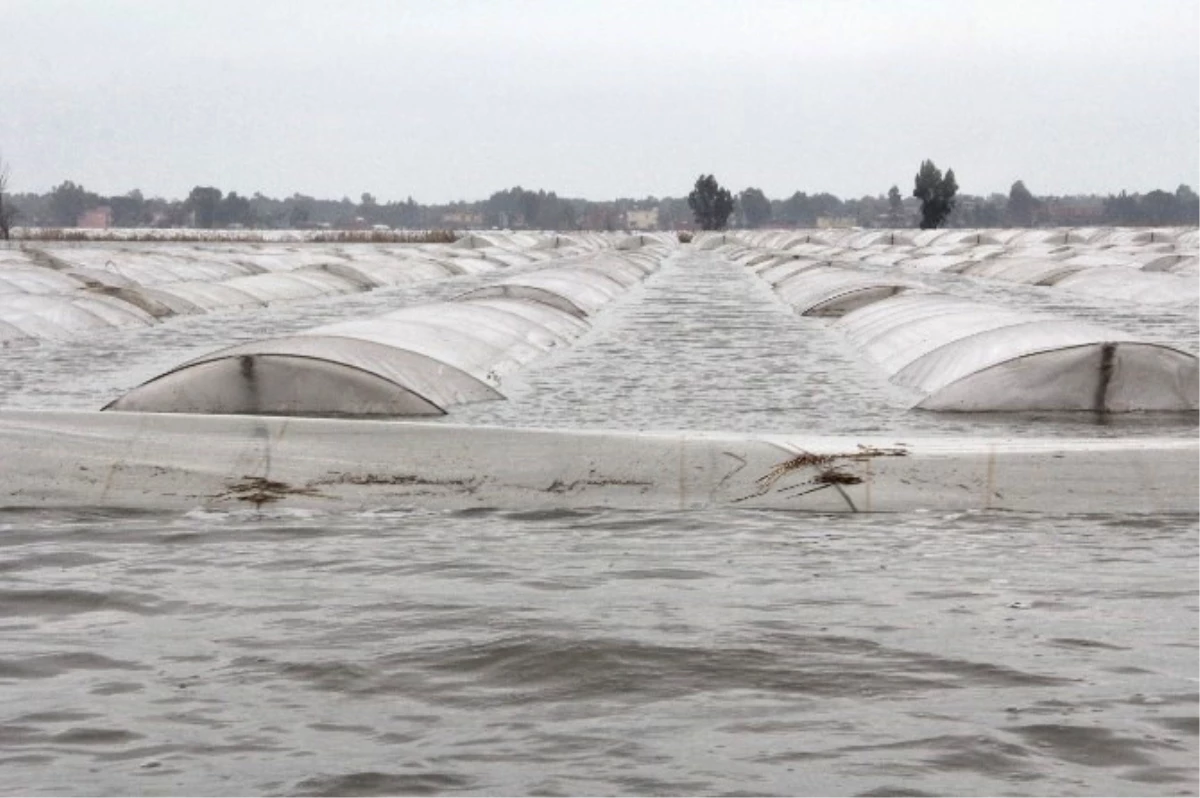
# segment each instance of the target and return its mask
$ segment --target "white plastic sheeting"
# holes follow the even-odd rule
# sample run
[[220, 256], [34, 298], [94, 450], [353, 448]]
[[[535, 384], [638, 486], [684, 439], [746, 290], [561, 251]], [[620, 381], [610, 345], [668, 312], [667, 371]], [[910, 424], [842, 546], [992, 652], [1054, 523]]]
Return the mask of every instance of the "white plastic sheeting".
[[624, 261], [613, 263], [615, 257], [593, 264], [586, 262], [559, 267], [552, 267], [511, 277], [499, 283], [470, 291], [458, 298], [469, 299], [493, 297], [512, 297], [545, 303], [578, 317], [584, 317], [592, 315], [644, 276], [644, 272]]
[[[362, 259], [349, 263], [330, 264], [320, 267], [325, 271], [358, 282], [362, 282], [379, 287], [403, 285], [424, 280], [442, 279], [457, 274], [467, 273], [468, 269], [426, 258], [412, 258], [399, 261], [382, 262]], [[489, 262], [479, 271], [491, 271], [495, 266]]]
[[835, 437], [688, 432], [670, 433], [523, 430], [420, 423], [295, 418], [0, 411], [0, 507], [98, 507], [224, 510], [263, 507], [353, 510], [405, 506], [431, 509], [616, 507], [635, 509], [688, 509], [721, 506], [827, 512], [959, 511], [992, 509], [1041, 512], [1196, 513], [1200, 447], [1196, 439], [1030, 439]]
[[906, 294], [872, 304], [848, 314], [836, 323], [849, 339], [887, 372], [894, 382], [925, 394], [917, 406], [924, 409], [966, 411], [1069, 410], [1112, 412], [1143, 410], [1193, 410], [1197, 408], [1197, 359], [1192, 355], [1115, 331], [1079, 322], [1057, 320], [937, 294]]
[[1037, 258], [996, 258], [973, 264], [964, 269], [961, 273], [969, 276], [1038, 285], [1051, 285], [1066, 276], [1082, 270], [1083, 266], [1069, 264], [1063, 261]]
[[12, 268], [29, 267], [35, 265], [31, 256], [24, 251], [19, 249], [10, 249], [0, 246], [0, 269], [12, 267]]
[[789, 280], [798, 274], [815, 269], [827, 264], [821, 261], [810, 260], [801, 258], [790, 258], [780, 261], [772, 261], [755, 270], [761, 278], [773, 286], [776, 286]]
[[321, 296], [338, 295], [359, 292], [362, 288], [348, 280], [328, 272], [316, 271], [273, 273], [236, 278], [223, 282], [226, 286], [254, 297], [265, 304], [277, 301], [299, 300]]
[[445, 302], [409, 307], [378, 317], [323, 326], [285, 337], [241, 344], [194, 359], [146, 383], [109, 404], [105, 409], [121, 411], [371, 417], [441, 414], [455, 404], [504, 398], [496, 389], [503, 376], [557, 347], [566, 345], [589, 328], [586, 318], [643, 276], [642, 270], [622, 260], [599, 257], [537, 272]]
[[1090, 245], [1103, 245], [1116, 246], [1134, 244], [1144, 244], [1164, 241], [1174, 243], [1177, 238], [1176, 232], [1168, 228], [1150, 229], [1106, 228], [1098, 230], [1087, 240]]
[[580, 334], [588, 325], [571, 315], [548, 306], [501, 299], [419, 305], [374, 318], [322, 326], [294, 336], [239, 345], [198, 358], [139, 387], [109, 405], [111, 410], [240, 414], [389, 416], [439, 414], [455, 403], [501, 398], [493, 386], [502, 375]]
[[958, 272], [973, 263], [972, 259], [959, 255], [936, 254], [903, 260], [902, 266], [905, 270], [930, 273], [935, 272]]
[[97, 294], [48, 295], [42, 294], [14, 294], [0, 295], [0, 343], [22, 340], [53, 339], [66, 339], [81, 330], [100, 331], [124, 327], [147, 326], [155, 323], [154, 317], [137, 307], [114, 297]]
[[1012, 228], [1008, 229], [989, 231], [992, 237], [999, 242], [1011, 247], [1018, 247], [1026, 245], [1063, 245], [1075, 243], [1083, 243], [1087, 240], [1084, 235], [1076, 231], [1068, 229], [1053, 229], [1049, 230], [1035, 229]]
[[0, 294], [62, 294], [84, 288], [83, 282], [66, 274], [48, 269], [30, 266], [13, 268], [6, 265], [0, 268]]
[[203, 259], [187, 257], [177, 251], [145, 249], [127, 251], [126, 250], [69, 248], [55, 251], [55, 258], [66, 264], [99, 271], [108, 271], [142, 286], [153, 286], [172, 282], [196, 280], [217, 281], [245, 275], [262, 273], [263, 269], [250, 264], [237, 263], [230, 259], [219, 259], [211, 256]]
[[1194, 275], [1146, 272], [1117, 267], [1108, 269], [1094, 268], [1085, 270], [1066, 276], [1055, 282], [1055, 286], [1062, 289], [1125, 302], [1172, 306], [1182, 308], [1195, 308], [1200, 300], [1200, 283]]
[[[295, 246], [227, 243], [197, 246], [172, 243], [101, 245], [47, 245], [35, 250], [0, 249], [0, 296], [35, 294], [68, 298], [83, 292], [101, 294], [144, 311], [152, 319], [229, 310], [253, 310], [275, 302], [309, 300], [462, 275], [491, 272], [507, 264], [518, 265], [591, 257], [618, 241], [614, 235], [582, 233], [572, 237], [524, 234], [497, 234], [487, 239], [473, 239], [479, 248], [436, 245], [311, 244]], [[34, 324], [25, 305], [0, 304], [0, 341], [68, 338], [96, 328], [88, 313], [48, 313], [41, 304], [43, 320]], [[647, 244], [610, 267], [618, 280], [626, 273], [638, 274], [662, 256], [662, 240], [648, 237]], [[87, 297], [56, 301], [53, 305], [86, 307]], [[20, 314], [20, 321], [7, 317]]]
[[1200, 270], [1200, 257], [1194, 255], [1184, 257], [1170, 266], [1169, 270], [1172, 274], [1195, 276]]
[[[813, 231], [808, 233], [776, 231], [740, 231], [735, 233], [705, 234], [700, 240], [702, 247], [719, 249], [725, 257], [750, 265], [774, 264], [771, 259], [791, 254], [843, 264], [860, 263], [876, 269], [896, 269], [915, 274], [964, 274], [972, 277], [1047, 286], [1113, 301], [1181, 308], [1195, 307], [1194, 297], [1200, 294], [1195, 229], [1176, 228], [1130, 229], [1110, 228], [1079, 228], [1073, 229], [947, 230], [904, 231], [852, 230]], [[1145, 278], [1140, 274], [1164, 273], [1187, 279], [1187, 283], [1154, 277]]]
[[1124, 268], [1132, 270], [1141, 268], [1142, 264], [1122, 254], [1103, 251], [1084, 254], [1076, 254], [1064, 259], [1064, 263], [1082, 268]]
[[778, 284], [776, 290], [781, 299], [793, 306], [799, 315], [838, 317], [866, 305], [914, 288], [915, 284], [883, 278], [875, 275], [838, 268], [819, 265], [792, 275]]

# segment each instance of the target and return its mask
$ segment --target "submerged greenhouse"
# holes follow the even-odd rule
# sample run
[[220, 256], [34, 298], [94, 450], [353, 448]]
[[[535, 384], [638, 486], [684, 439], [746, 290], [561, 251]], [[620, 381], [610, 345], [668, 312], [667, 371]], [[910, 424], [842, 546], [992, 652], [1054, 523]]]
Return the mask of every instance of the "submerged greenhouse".
[[526, 274], [468, 292], [452, 301], [406, 307], [377, 317], [322, 326], [290, 336], [237, 345], [193, 359], [143, 384], [106, 406], [107, 411], [372, 417], [440, 415], [453, 405], [504, 398], [498, 388], [502, 376], [557, 347], [565, 346], [589, 328], [587, 319], [646, 275], [643, 269], [617, 257], [587, 259]]

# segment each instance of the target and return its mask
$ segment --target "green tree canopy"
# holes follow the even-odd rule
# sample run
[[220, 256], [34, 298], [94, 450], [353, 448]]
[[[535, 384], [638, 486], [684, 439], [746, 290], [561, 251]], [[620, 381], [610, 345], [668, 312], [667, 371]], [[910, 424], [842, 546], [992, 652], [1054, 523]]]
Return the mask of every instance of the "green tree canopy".
[[185, 203], [185, 208], [195, 214], [195, 226], [202, 228], [213, 228], [217, 220], [218, 209], [222, 198], [222, 192], [214, 187], [195, 186], [191, 191]]
[[146, 201], [140, 190], [134, 189], [124, 195], [108, 197], [107, 204], [111, 207], [113, 225], [119, 227], [134, 227], [144, 225], [147, 221], [145, 211]]
[[897, 185], [893, 185], [888, 192], [888, 221], [891, 226], [898, 227], [902, 224], [904, 217], [903, 200]]
[[955, 198], [958, 188], [952, 168], [948, 169], [944, 177], [941, 172], [930, 159], [921, 163], [920, 169], [916, 176], [913, 195], [921, 201], [921, 220], [919, 225], [921, 229], [936, 229], [943, 223], [953, 210], [956, 202]]
[[759, 227], [771, 219], [772, 210], [770, 201], [766, 197], [762, 190], [757, 188], [746, 188], [739, 196], [740, 205], [746, 226], [750, 228], [755, 228]]
[[9, 169], [7, 164], [0, 156], [0, 239], [9, 240], [13, 213], [13, 208], [5, 203], [5, 194], [7, 187], [9, 176]]
[[52, 190], [49, 199], [51, 216], [54, 223], [66, 227], [74, 227], [78, 222], [79, 216], [85, 211], [98, 205], [101, 200], [98, 196], [67, 180]]
[[1166, 225], [1175, 222], [1178, 216], [1177, 209], [1178, 202], [1175, 194], [1164, 191], [1160, 189], [1156, 189], [1147, 193], [1142, 199], [1143, 214], [1148, 224], [1153, 225]]
[[1010, 188], [1007, 206], [1007, 213], [1010, 225], [1024, 227], [1030, 227], [1034, 226], [1038, 201], [1021, 180], [1017, 180]]
[[692, 191], [688, 197], [688, 203], [693, 213], [696, 223], [704, 230], [717, 230], [724, 229], [734, 209], [734, 201], [730, 191], [720, 186], [712, 174], [699, 176]]
[[215, 222], [223, 226], [237, 224], [245, 226], [251, 226], [256, 222], [249, 199], [238, 195], [236, 191], [232, 191], [217, 204]]

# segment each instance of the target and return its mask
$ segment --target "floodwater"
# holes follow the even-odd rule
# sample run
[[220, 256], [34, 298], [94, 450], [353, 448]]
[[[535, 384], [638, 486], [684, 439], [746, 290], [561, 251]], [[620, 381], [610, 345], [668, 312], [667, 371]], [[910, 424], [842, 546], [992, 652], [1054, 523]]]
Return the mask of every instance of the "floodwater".
[[[0, 794], [354, 794], [1197, 795], [1198, 780], [1198, 532], [1196, 516], [1071, 516], [993, 513], [838, 516], [742, 510], [689, 511], [431, 512], [400, 506], [366, 513], [303, 513], [268, 507], [261, 511], [164, 513], [12, 510], [0, 512]], [[798, 318], [752, 273], [712, 253], [679, 255], [604, 313], [593, 332], [505, 382], [509, 401], [460, 407], [447, 421], [532, 426], [840, 433], [1195, 436], [1195, 417], [1142, 416], [1099, 428], [1087, 418], [941, 416], [907, 411], [904, 397], [821, 321]], [[496, 278], [494, 274], [265, 311], [181, 319], [146, 330], [0, 352], [0, 407], [93, 409], [181, 360], [231, 343], [447, 296]], [[1153, 309], [1116, 309], [1055, 292], [959, 280], [958, 292], [1096, 319], [1195, 351], [1196, 318]]]
[[728, 794], [1191, 795], [1197, 792], [1197, 540], [1195, 518], [1095, 517], [1051, 518], [1006, 514], [835, 517], [763, 512], [391, 512], [331, 516], [285, 513], [145, 515], [87, 512], [0, 512], [0, 790], [6, 794]]

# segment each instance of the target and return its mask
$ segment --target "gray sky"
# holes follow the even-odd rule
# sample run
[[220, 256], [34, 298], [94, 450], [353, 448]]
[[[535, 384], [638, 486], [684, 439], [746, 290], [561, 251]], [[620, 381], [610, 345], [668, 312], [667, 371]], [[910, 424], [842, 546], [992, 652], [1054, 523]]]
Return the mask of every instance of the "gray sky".
[[735, 191], [755, 185], [772, 197], [827, 190], [844, 198], [883, 193], [894, 183], [908, 194], [921, 159], [954, 169], [963, 193], [1005, 192], [1019, 178], [1038, 194], [1143, 191], [1200, 183], [1200, 4], [1193, 0], [816, 0], [802, 1], [614, 0], [377, 2], [313, 0], [0, 0], [0, 151], [11, 166], [11, 189], [44, 191], [67, 178], [105, 195], [140, 188], [146, 194], [182, 198], [196, 184], [276, 197], [298, 192], [333, 198], [371, 192], [382, 201], [412, 196], [422, 203], [481, 198], [515, 184], [591, 199], [685, 195], [698, 174], [710, 172]]

